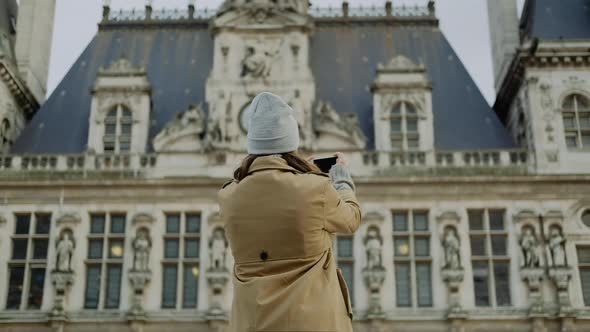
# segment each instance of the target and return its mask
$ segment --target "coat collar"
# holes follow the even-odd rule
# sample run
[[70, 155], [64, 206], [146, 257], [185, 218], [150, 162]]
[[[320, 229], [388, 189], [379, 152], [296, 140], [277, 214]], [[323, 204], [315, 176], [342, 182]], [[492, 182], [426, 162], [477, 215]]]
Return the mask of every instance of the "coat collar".
[[279, 155], [271, 155], [267, 156], [262, 156], [257, 158], [251, 165], [247, 174], [251, 174], [255, 172], [266, 170], [280, 170], [289, 171], [295, 173], [301, 173], [301, 172], [292, 167], [288, 165], [287, 161]]

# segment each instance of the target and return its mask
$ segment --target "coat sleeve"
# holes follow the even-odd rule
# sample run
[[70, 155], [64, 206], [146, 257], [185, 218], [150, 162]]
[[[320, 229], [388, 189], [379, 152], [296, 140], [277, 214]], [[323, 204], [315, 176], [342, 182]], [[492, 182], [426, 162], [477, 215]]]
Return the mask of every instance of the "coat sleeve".
[[354, 233], [359, 227], [361, 220], [361, 210], [354, 192], [350, 187], [344, 186], [340, 190], [336, 190], [330, 181], [326, 181], [325, 190], [325, 203], [324, 207], [325, 219], [325, 224], [324, 229], [331, 233]]

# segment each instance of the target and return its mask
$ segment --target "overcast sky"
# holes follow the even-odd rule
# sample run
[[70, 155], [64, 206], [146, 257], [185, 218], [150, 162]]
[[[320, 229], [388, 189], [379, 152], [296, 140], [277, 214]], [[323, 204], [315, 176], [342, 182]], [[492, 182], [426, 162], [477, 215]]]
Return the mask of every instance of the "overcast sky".
[[[491, 52], [489, 42], [489, 35], [486, 0], [437, 0], [437, 15], [440, 20], [441, 28], [490, 104], [495, 100], [492, 69]], [[102, 10], [102, 0], [57, 0], [54, 34], [48, 86], [48, 92], [53, 91], [96, 33]], [[112, 0], [111, 5], [112, 10], [124, 8], [140, 8], [144, 6], [146, 0]], [[188, 0], [154, 0], [154, 8], [181, 8], [187, 6]], [[386, 0], [349, 0], [351, 6], [366, 5], [383, 5]], [[339, 6], [343, 0], [310, 0], [314, 6]], [[197, 7], [212, 7], [216, 8], [223, 0], [196, 0]], [[424, 4], [428, 0], [393, 0], [394, 5], [407, 4]], [[524, 0], [518, 0], [520, 9]]]

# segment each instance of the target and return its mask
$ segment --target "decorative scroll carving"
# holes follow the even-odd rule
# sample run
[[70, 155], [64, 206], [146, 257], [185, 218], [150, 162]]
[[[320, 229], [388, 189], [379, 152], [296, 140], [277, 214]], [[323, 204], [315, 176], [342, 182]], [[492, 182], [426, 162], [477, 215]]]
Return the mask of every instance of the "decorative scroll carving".
[[324, 134], [326, 135], [332, 136], [353, 148], [364, 148], [367, 140], [361, 128], [356, 114], [352, 113], [339, 113], [333, 108], [331, 104], [324, 102], [319, 102], [315, 110], [313, 123], [315, 132], [320, 140]]
[[161, 132], [154, 138], [154, 146], [157, 151], [201, 151], [203, 147], [201, 140], [205, 132], [205, 114], [200, 103], [198, 106], [190, 105], [188, 110], [178, 114], [173, 120], [169, 122]]

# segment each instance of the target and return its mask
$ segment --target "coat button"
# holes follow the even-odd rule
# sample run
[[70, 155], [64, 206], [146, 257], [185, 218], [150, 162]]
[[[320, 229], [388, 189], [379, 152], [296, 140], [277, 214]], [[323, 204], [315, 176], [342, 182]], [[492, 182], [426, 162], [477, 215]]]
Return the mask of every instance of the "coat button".
[[264, 261], [266, 261], [268, 258], [268, 253], [266, 251], [262, 251], [260, 254], [260, 259]]

